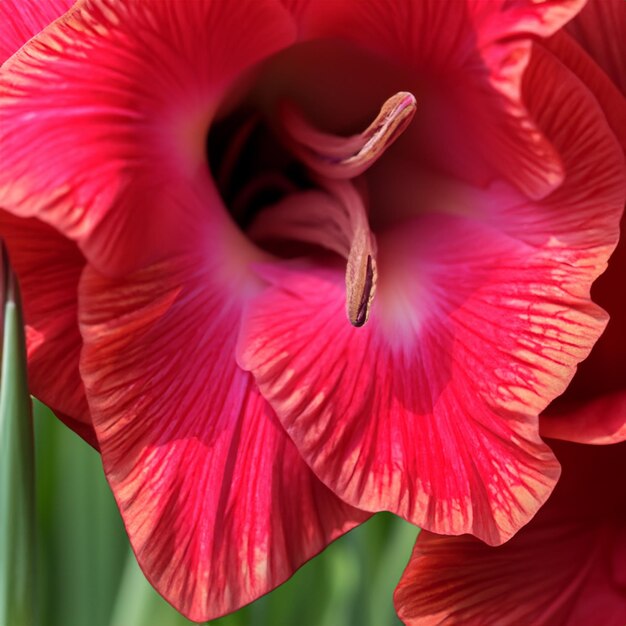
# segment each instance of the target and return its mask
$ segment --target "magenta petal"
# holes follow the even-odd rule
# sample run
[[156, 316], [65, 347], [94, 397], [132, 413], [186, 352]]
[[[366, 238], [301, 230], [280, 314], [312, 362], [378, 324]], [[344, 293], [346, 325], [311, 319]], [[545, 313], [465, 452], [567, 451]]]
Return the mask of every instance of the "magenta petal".
[[20, 49], [26, 42], [67, 11], [75, 0], [3, 0], [0, 4], [0, 64]]
[[87, 268], [80, 286], [80, 316], [84, 345], [81, 368], [101, 450], [104, 467], [141, 568], [155, 588], [180, 611], [195, 621], [211, 619], [244, 605], [286, 580], [302, 563], [368, 516], [344, 504], [312, 474], [259, 393], [251, 376], [235, 365], [234, 350], [241, 306], [230, 291], [216, 285], [215, 272], [199, 257], [181, 257], [146, 268], [121, 281], [108, 280]]
[[210, 236], [207, 206], [222, 212], [221, 204], [212, 202], [214, 193], [205, 154], [208, 127], [228, 87], [248, 68], [294, 40], [293, 23], [284, 8], [269, 0], [246, 0], [234, 3], [205, 0], [170, 2], [117, 2], [113, 0], [81, 0], [74, 10], [29, 42], [22, 52], [3, 65], [0, 75], [0, 141], [4, 150], [0, 176], [0, 206], [20, 216], [36, 216], [78, 243], [88, 260], [109, 275], [121, 274], [195, 245], [203, 245]]

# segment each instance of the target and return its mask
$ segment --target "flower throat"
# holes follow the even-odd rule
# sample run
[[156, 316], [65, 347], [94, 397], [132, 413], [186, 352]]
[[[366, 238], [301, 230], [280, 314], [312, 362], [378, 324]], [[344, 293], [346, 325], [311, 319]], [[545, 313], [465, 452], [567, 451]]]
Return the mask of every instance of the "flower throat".
[[376, 288], [377, 272], [375, 235], [370, 228], [364, 196], [357, 187], [363, 182], [355, 179], [367, 170], [404, 131], [414, 116], [416, 105], [414, 95], [400, 91], [384, 102], [377, 116], [362, 133], [345, 137], [322, 132], [313, 126], [290, 101], [279, 102], [273, 127], [255, 110], [241, 108], [213, 126], [207, 140], [209, 165], [223, 199], [232, 217], [251, 240], [275, 255], [302, 256], [319, 246], [338, 254], [346, 260], [346, 315], [354, 327], [363, 326], [368, 319]]

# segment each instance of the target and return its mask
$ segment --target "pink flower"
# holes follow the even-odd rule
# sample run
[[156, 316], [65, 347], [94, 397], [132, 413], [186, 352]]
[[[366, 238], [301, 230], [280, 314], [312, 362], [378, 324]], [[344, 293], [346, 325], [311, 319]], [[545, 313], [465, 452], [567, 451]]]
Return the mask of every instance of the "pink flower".
[[199, 621], [232, 610], [276, 586], [330, 541], [366, 518], [368, 511], [388, 509], [432, 530], [455, 534], [471, 532], [491, 543], [502, 543], [530, 518], [548, 496], [559, 473], [558, 461], [538, 435], [537, 415], [565, 386], [605, 326], [606, 316], [589, 298], [589, 289], [615, 245], [625, 186], [622, 154], [610, 125], [590, 92], [540, 41], [558, 30], [582, 6], [580, 0], [494, 2], [276, 2], [272, 0], [161, 2], [81, 1], [26, 45], [1, 67], [0, 226], [24, 289], [32, 391], [98, 448], [140, 564], [154, 586], [183, 613]]

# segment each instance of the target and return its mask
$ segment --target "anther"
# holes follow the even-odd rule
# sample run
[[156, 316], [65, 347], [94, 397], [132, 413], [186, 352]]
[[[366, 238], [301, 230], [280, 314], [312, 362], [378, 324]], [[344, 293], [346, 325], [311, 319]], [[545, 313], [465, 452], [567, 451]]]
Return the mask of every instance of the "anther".
[[370, 167], [402, 133], [410, 123], [416, 111], [416, 99], [410, 92], [399, 92], [385, 102], [376, 118], [362, 133], [349, 137], [342, 137], [322, 132], [313, 127], [296, 108], [285, 102], [282, 106], [282, 122], [289, 149], [312, 170], [326, 177], [334, 179], [343, 179], [354, 178]]

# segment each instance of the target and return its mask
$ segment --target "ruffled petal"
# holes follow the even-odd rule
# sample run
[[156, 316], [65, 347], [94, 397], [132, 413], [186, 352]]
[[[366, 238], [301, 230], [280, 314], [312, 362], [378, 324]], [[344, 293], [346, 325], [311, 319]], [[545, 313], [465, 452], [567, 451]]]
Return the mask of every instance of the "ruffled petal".
[[[542, 436], [584, 443], [601, 444], [614, 443], [626, 439], [626, 293], [623, 288], [626, 268], [626, 239], [623, 233], [618, 245], [610, 260], [608, 268], [594, 284], [592, 291], [594, 300], [609, 312], [610, 319], [606, 329], [594, 347], [589, 357], [581, 363], [574, 378], [564, 394], [549, 406], [543, 415], [540, 423]], [[621, 232], [626, 233], [626, 215], [622, 219]]]
[[[259, 268], [261, 275], [275, 287], [252, 301], [241, 336], [239, 363], [253, 372], [259, 386], [310, 466], [343, 499], [367, 510], [389, 509], [424, 527], [452, 534], [471, 532], [493, 544], [503, 541], [528, 519], [547, 496], [559, 472], [556, 462], [536, 434], [536, 425], [521, 413], [540, 403], [542, 395], [560, 387], [558, 368], [565, 359], [583, 358], [575, 346], [558, 355], [561, 344], [574, 344], [573, 329], [593, 335], [594, 319], [582, 313], [570, 315], [571, 330], [551, 323], [552, 315], [567, 316], [566, 308], [541, 307], [535, 296], [521, 295], [542, 265], [523, 249], [516, 255], [506, 252], [517, 243], [490, 230], [482, 231], [468, 221], [441, 219], [419, 221], [403, 241], [379, 242], [379, 288], [370, 320], [361, 330], [352, 329], [343, 315], [343, 272], [311, 267]], [[535, 354], [548, 329], [556, 337], [545, 345], [543, 359]], [[422, 256], [407, 259], [403, 254], [412, 245]], [[436, 233], [446, 232], [446, 240], [433, 247]], [[395, 255], [403, 257], [403, 268], [394, 270]], [[548, 291], [539, 281], [534, 286]], [[557, 285], [550, 288], [558, 296]]]
[[605, 71], [626, 96], [626, 4], [621, 0], [589, 0], [582, 11], [568, 24], [566, 28], [587, 52]]
[[43, 32], [2, 68], [0, 99], [0, 141], [3, 147], [3, 165], [0, 175], [0, 206], [18, 215], [38, 217], [78, 243], [88, 260], [110, 275], [131, 271], [139, 266], [201, 243], [209, 232], [207, 206], [221, 212], [224, 208], [211, 202], [212, 183], [206, 157], [206, 138], [209, 124], [227, 88], [250, 66], [293, 41], [293, 24], [284, 8], [268, 0], [246, 0], [234, 4], [211, 0], [188, 2], [118, 2], [114, 0], [82, 0], [72, 12]]
[[[536, 203], [529, 203], [510, 194], [502, 206], [488, 206], [489, 219], [504, 231], [534, 246], [544, 247], [557, 257], [563, 254], [572, 256], [562, 259], [573, 266], [571, 271], [587, 274], [587, 280], [579, 281], [579, 285], [567, 284], [566, 288], [579, 295], [589, 295], [590, 283], [607, 269], [607, 261], [617, 246], [626, 191], [626, 166], [621, 148], [598, 102], [575, 74], [541, 46], [537, 45], [533, 50], [533, 57], [524, 77], [524, 90], [528, 107], [542, 129], [558, 149], [566, 167], [567, 176], [562, 185], [546, 199]], [[550, 87], [558, 81], [560, 89], [557, 93]], [[608, 301], [602, 303], [612, 308]]]
[[[543, 436], [586, 443], [603, 444], [621, 441], [626, 437], [626, 296], [623, 287], [626, 264], [626, 241], [623, 235], [626, 229], [626, 216], [622, 216], [621, 225], [622, 236], [608, 264], [608, 268], [593, 285], [592, 294], [594, 300], [610, 314], [610, 320], [606, 329], [594, 347], [589, 357], [579, 365], [576, 375], [563, 395], [550, 405], [542, 417], [541, 432]], [[559, 58], [567, 61], [568, 66], [590, 86], [614, 131], [621, 125], [619, 110], [625, 124], [621, 129], [622, 145], [626, 148], [626, 111], [623, 97], [614, 95], [608, 90], [594, 90], [594, 86], [601, 86], [602, 82], [589, 83], [587, 79], [598, 75], [579, 56], [577, 61], [575, 45], [569, 43], [566, 35], [558, 41], [552, 41], [549, 48], [570, 54], [559, 54]], [[585, 180], [592, 180], [600, 184], [605, 172], [604, 163], [600, 157], [595, 170], [588, 171], [580, 161], [581, 169], [574, 165], [571, 169], [571, 189], [582, 188]], [[599, 153], [603, 148], [598, 137], [584, 149]], [[617, 203], [624, 202], [624, 190], [616, 198]], [[571, 163], [575, 163], [576, 159], [572, 153]], [[605, 141], [603, 146], [608, 147], [609, 142]]]
[[549, 39], [543, 41], [541, 45], [553, 54], [580, 79], [583, 84], [598, 102], [607, 118], [608, 122], [623, 148], [626, 152], [626, 99], [613, 82], [600, 68], [583, 48], [563, 29]]
[[67, 11], [75, 0], [3, 0], [0, 4], [0, 65], [16, 52], [31, 38]]
[[74, 244], [61, 236], [48, 226], [35, 219], [22, 219], [0, 210], [0, 235], [7, 245], [13, 266], [20, 282], [25, 317], [30, 391], [51, 408], [74, 430], [92, 445], [97, 445], [79, 372], [79, 358], [82, 342], [78, 326], [78, 282], [85, 263], [83, 256]]
[[543, 197], [559, 185], [563, 177], [562, 163], [551, 144], [541, 133], [522, 102], [521, 79], [530, 55], [532, 38], [550, 36], [582, 7], [583, 0], [552, 1], [539, 3], [526, 0], [477, 2], [456, 0], [415, 2], [345, 0], [338, 2], [302, 2], [288, 3], [298, 22], [302, 38], [339, 37], [411, 69], [413, 78], [400, 88], [415, 93], [418, 103], [417, 119], [422, 118], [424, 124], [417, 124], [414, 134], [421, 153], [428, 152], [428, 163], [479, 184], [487, 184], [497, 173], [507, 177], [527, 195], [536, 198]]
[[446, 624], [516, 626], [520, 624], [574, 626], [589, 624], [620, 626], [626, 622], [626, 580], [623, 576], [623, 565], [626, 561], [626, 500], [621, 486], [626, 476], [626, 444], [599, 448], [571, 445], [555, 449], [563, 465], [562, 478], [550, 499], [533, 520], [505, 545], [492, 548], [471, 537], [444, 537], [423, 531], [418, 538], [410, 561], [395, 592], [395, 603], [399, 616], [407, 626]]
[[506, 184], [495, 184], [486, 190], [456, 188], [422, 217], [378, 237], [378, 289], [369, 323], [361, 330], [349, 328], [341, 313], [341, 272], [333, 267], [317, 268], [291, 263], [281, 268], [260, 265], [258, 272], [272, 287], [249, 304], [237, 354], [242, 367], [249, 369], [307, 462], [327, 485], [349, 503], [367, 510], [389, 509], [426, 528], [448, 534], [472, 533], [493, 544], [506, 540], [538, 510], [558, 476], [558, 464], [538, 436], [537, 414], [566, 387], [578, 363], [585, 358], [606, 324], [606, 314], [590, 300], [590, 284], [603, 270], [616, 242], [625, 189], [623, 156], [597, 104], [576, 77], [538, 47], [526, 77], [529, 108], [562, 154], [568, 173], [565, 183], [545, 200], [532, 203]]
[[[626, 600], [623, 593], [612, 588], [611, 581], [600, 568], [600, 561], [610, 559], [615, 538], [582, 522], [564, 523], [544, 528], [538, 523], [522, 531], [504, 546], [490, 547], [469, 536], [446, 537], [422, 531], [409, 564], [395, 593], [395, 603], [400, 619], [408, 626], [460, 624], [474, 626], [495, 623], [504, 626], [516, 626], [520, 624], [574, 626], [595, 623], [605, 626], [621, 626], [626, 618]], [[623, 549], [620, 558], [626, 558]]]
[[235, 365], [234, 350], [241, 305], [226, 288], [216, 288], [216, 274], [203, 258], [182, 257], [157, 264], [116, 282], [87, 269], [80, 286], [80, 316], [84, 345], [81, 366], [107, 477], [116, 498], [138, 561], [148, 579], [167, 600], [192, 620], [203, 621], [237, 609], [283, 582], [305, 561], [323, 549], [325, 545], [367, 517], [341, 502], [310, 472], [257, 389], [251, 376]]

